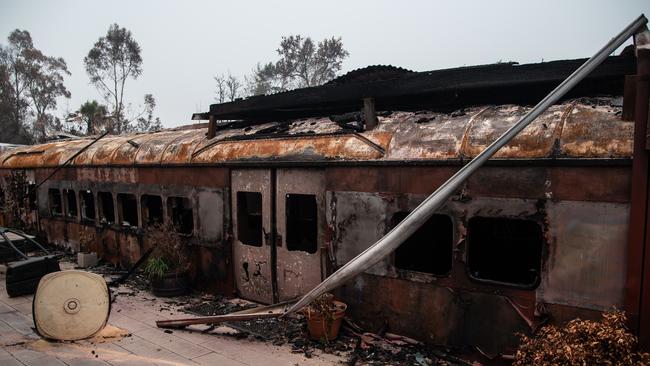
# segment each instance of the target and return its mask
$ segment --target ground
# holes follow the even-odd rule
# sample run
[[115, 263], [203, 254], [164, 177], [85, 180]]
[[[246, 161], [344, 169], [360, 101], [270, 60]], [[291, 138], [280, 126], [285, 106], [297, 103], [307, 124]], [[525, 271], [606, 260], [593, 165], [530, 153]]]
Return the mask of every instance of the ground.
[[156, 320], [189, 316], [179, 311], [180, 306], [172, 304], [145, 291], [129, 286], [122, 286], [117, 291], [123, 294], [117, 296], [113, 304], [108, 324], [131, 335], [74, 342], [50, 342], [43, 340], [35, 333], [32, 318], [32, 296], [9, 298], [5, 290], [4, 266], [0, 272], [0, 365], [182, 365], [323, 365], [340, 364], [344, 358], [336, 355], [314, 352], [309, 359], [302, 353], [292, 353], [292, 347], [287, 344], [279, 346], [249, 338], [242, 338], [219, 334], [234, 331], [226, 327], [217, 328], [210, 333], [202, 333], [200, 327], [184, 330], [174, 330], [168, 333], [154, 325]]
[[[415, 340], [388, 332], [387, 324], [375, 333], [362, 330], [351, 320], [346, 318], [338, 338], [334, 341], [314, 340], [309, 339], [305, 318], [298, 314], [281, 319], [273, 318], [224, 323], [216, 326], [198, 325], [180, 329], [160, 329], [154, 324], [157, 320], [226, 314], [259, 305], [243, 300], [193, 292], [186, 296], [171, 298], [158, 298], [149, 291], [149, 281], [140, 273], [133, 274], [125, 284], [111, 290], [113, 301], [108, 323], [102, 332], [91, 339], [73, 342], [53, 342], [42, 339], [35, 332], [32, 317], [32, 296], [9, 298], [5, 290], [5, 267], [0, 264], [0, 365], [272, 365], [387, 365], [404, 364], [425, 366], [440, 365], [470, 365], [464, 361], [451, 355], [445, 350], [430, 348]], [[101, 274], [109, 282], [125, 272], [104, 264], [90, 271]], [[60, 262], [63, 270], [74, 269], [75, 265], [69, 256]]]

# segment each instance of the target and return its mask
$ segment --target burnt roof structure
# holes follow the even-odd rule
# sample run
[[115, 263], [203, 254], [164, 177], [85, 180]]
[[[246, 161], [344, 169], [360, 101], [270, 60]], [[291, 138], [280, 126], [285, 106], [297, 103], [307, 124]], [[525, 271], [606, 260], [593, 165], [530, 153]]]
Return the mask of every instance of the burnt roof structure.
[[[529, 105], [537, 102], [582, 64], [587, 59], [574, 59], [530, 64], [504, 63], [455, 68], [423, 72], [415, 72], [390, 66], [371, 66], [365, 69], [355, 70], [321, 86], [300, 89], [268, 95], [254, 96], [226, 103], [211, 105], [209, 112], [194, 116], [206, 120], [211, 116], [216, 120], [243, 120], [263, 122], [340, 114], [361, 110], [363, 98], [374, 98], [377, 111], [410, 110], [425, 109], [443, 113], [474, 105], [514, 104]], [[569, 99], [583, 96], [622, 95], [624, 76], [635, 73], [636, 59], [633, 55], [610, 56], [564, 98]]]

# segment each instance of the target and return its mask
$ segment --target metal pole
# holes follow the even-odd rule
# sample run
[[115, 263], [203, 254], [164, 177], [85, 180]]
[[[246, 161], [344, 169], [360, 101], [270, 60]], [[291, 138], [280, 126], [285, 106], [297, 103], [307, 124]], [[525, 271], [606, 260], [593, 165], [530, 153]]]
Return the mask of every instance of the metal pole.
[[647, 24], [647, 17], [641, 15], [583, 64], [516, 123], [483, 151], [455, 174], [428, 197], [399, 224], [378, 241], [340, 268], [324, 281], [314, 288], [289, 309], [286, 314], [294, 312], [305, 306], [322, 294], [335, 288], [371, 267], [393, 251], [424, 224], [447, 199], [456, 192], [463, 182], [492, 156], [549, 107], [556, 102], [591, 72], [640, 28]]

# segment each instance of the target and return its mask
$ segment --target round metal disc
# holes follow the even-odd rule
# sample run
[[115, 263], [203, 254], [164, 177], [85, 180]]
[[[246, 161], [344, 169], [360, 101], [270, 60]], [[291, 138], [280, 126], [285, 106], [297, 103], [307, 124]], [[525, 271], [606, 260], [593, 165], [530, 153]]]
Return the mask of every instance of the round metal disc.
[[33, 300], [33, 318], [38, 333], [45, 337], [60, 340], [76, 340], [88, 338], [102, 330], [108, 319], [110, 308], [109, 292], [105, 280], [99, 275], [82, 271], [69, 270], [51, 273], [44, 276], [40, 281]]

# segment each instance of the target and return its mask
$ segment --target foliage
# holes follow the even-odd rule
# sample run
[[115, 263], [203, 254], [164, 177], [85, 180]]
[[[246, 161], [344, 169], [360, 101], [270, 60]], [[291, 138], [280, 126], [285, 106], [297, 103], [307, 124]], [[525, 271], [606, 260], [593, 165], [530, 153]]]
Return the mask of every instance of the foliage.
[[176, 231], [172, 225], [158, 223], [149, 228], [147, 234], [148, 238], [155, 246], [145, 268], [145, 272], [150, 278], [161, 277], [161, 274], [172, 272], [179, 274], [187, 270], [189, 265], [189, 260], [186, 246], [181, 237]]
[[291, 35], [283, 38], [277, 51], [280, 59], [274, 63], [258, 64], [254, 70], [252, 76], [249, 80], [249, 90], [253, 95], [284, 91], [295, 88], [310, 87], [320, 85], [334, 78], [342, 67], [342, 61], [350, 54], [344, 48], [341, 38], [324, 39], [316, 44], [310, 37], [304, 37], [300, 35]]
[[625, 314], [619, 310], [603, 314], [603, 320], [599, 322], [576, 319], [571, 321], [561, 328], [553, 326], [544, 326], [532, 339], [520, 333], [521, 343], [515, 357], [514, 366], [533, 365], [643, 365], [650, 364], [650, 355], [637, 352], [638, 345], [636, 337], [628, 332], [625, 326]]
[[169, 268], [165, 261], [159, 257], [150, 258], [144, 268], [144, 271], [150, 279], [162, 278], [165, 274], [169, 272]]
[[215, 100], [220, 103], [223, 103], [227, 101], [233, 101], [241, 96], [242, 88], [243, 86], [240, 80], [236, 77], [229, 73], [226, 75], [219, 75], [214, 77], [215, 82], [217, 87]]
[[158, 117], [154, 118], [153, 113], [156, 106], [156, 101], [152, 94], [145, 94], [144, 101], [146, 117], [141, 117], [137, 118], [137, 123], [134, 129], [136, 131], [142, 132], [153, 131], [157, 131], [162, 129], [162, 123]]
[[66, 121], [82, 125], [84, 126], [86, 135], [92, 135], [104, 132], [107, 127], [109, 118], [108, 115], [108, 109], [106, 106], [99, 103], [96, 100], [84, 102], [77, 111], [68, 115]]
[[325, 39], [316, 44], [310, 37], [304, 37], [300, 35], [291, 35], [281, 39], [280, 47], [276, 50], [280, 59], [275, 62], [258, 63], [253, 70], [251, 75], [245, 77], [243, 82], [232, 74], [215, 76], [216, 89], [215, 98], [217, 102], [222, 103], [235, 100], [245, 94], [252, 95], [259, 95], [280, 92], [293, 89], [320, 85], [334, 78], [341, 69], [343, 60], [350, 54], [343, 47], [343, 43], [340, 37]]
[[3, 116], [15, 130], [15, 136], [11, 137], [18, 142], [31, 142], [32, 137], [38, 141], [43, 141], [47, 134], [47, 130], [56, 127], [57, 120], [48, 112], [56, 108], [58, 97], [70, 98], [70, 93], [64, 85], [64, 77], [70, 74], [65, 61], [61, 58], [47, 56], [34, 47], [30, 33], [25, 30], [16, 29], [8, 36], [8, 46], [0, 46], [0, 107], [8, 116]]
[[21, 170], [12, 170], [10, 174], [5, 177], [6, 189], [6, 194], [4, 204], [0, 209], [10, 217], [11, 227], [23, 230], [27, 230], [27, 224], [24, 218], [27, 214], [29, 209], [29, 193], [28, 182], [26, 176], [25, 171]]
[[[109, 28], [106, 35], [99, 38], [84, 60], [86, 71], [90, 78], [91, 82], [102, 94], [112, 111], [112, 122], [110, 127], [117, 135], [134, 129], [128, 125], [139, 116], [130, 120], [126, 116], [126, 108], [124, 102], [124, 92], [127, 79], [137, 79], [142, 73], [142, 63], [141, 48], [128, 29], [122, 28], [117, 24], [112, 24]], [[145, 97], [145, 109], [140, 115], [148, 111], [153, 112], [154, 103], [152, 95], [148, 94]], [[152, 116], [149, 120], [143, 119], [145, 123], [150, 122], [155, 125], [156, 121]], [[138, 127], [141, 122], [138, 118]]]

